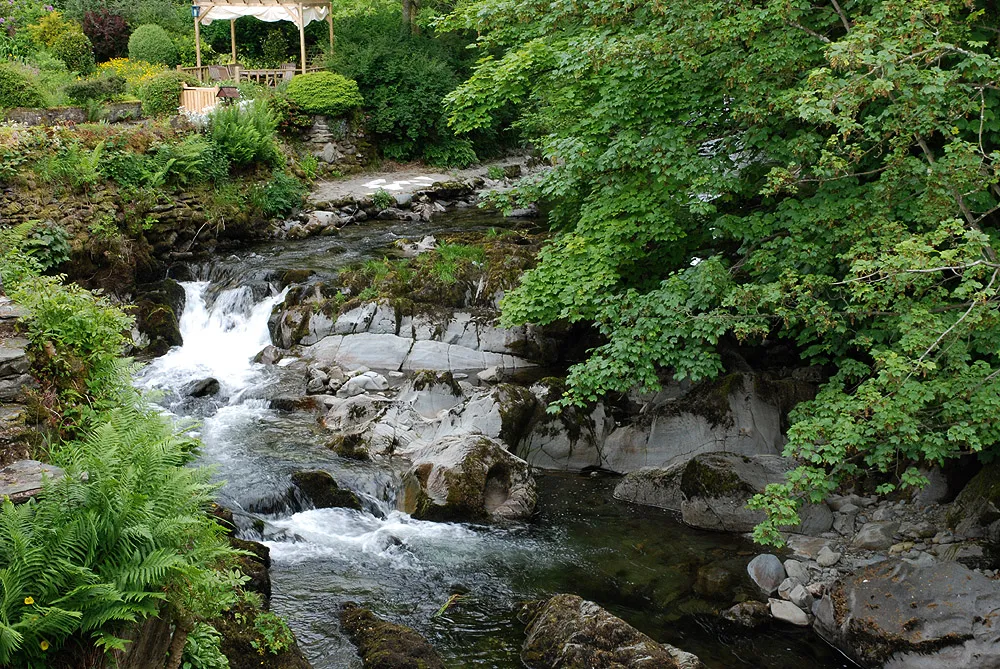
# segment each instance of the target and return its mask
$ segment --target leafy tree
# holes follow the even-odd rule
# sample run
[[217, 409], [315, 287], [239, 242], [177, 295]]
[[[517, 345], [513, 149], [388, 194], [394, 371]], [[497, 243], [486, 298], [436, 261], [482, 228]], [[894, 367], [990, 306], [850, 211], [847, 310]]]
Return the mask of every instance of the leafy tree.
[[717, 346], [723, 336], [750, 343], [782, 340], [796, 344], [805, 364], [822, 364], [830, 375], [817, 397], [794, 410], [786, 453], [804, 464], [752, 503], [772, 513], [756, 534], [760, 541], [780, 542], [779, 526], [794, 522], [796, 504], [828, 494], [846, 477], [875, 471], [885, 492], [923, 482], [912, 465], [996, 450], [1000, 428], [992, 417], [1000, 407], [1000, 336], [997, 289], [1000, 270], [995, 251], [1000, 199], [1000, 96], [995, 4], [961, 0], [698, 0], [672, 3], [646, 2], [471, 0], [447, 18], [450, 28], [478, 31], [482, 59], [473, 77], [449, 96], [452, 125], [461, 132], [481, 128], [494, 110], [513, 101], [524, 111], [518, 123], [555, 167], [498, 202], [543, 198], [553, 203], [552, 223], [557, 235], [503, 306], [505, 322], [594, 321], [607, 340], [570, 373], [568, 391], [554, 408], [578, 404], [637, 385], [656, 389], [665, 373], [699, 382], [724, 370]]
[[112, 58], [121, 57], [127, 53], [129, 34], [129, 28], [125, 19], [121, 16], [112, 12], [106, 8], [101, 8], [95, 11], [89, 11], [84, 14], [82, 25], [83, 31], [93, 44], [95, 58], [97, 62], [104, 62]]

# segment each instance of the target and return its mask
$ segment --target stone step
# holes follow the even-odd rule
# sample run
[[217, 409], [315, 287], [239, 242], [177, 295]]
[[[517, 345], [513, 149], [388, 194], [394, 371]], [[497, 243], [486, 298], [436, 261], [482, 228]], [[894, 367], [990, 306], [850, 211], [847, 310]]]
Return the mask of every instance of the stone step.
[[42, 488], [43, 479], [57, 480], [66, 475], [61, 468], [34, 460], [20, 460], [0, 469], [0, 499], [8, 497], [16, 504], [24, 502], [40, 493]]

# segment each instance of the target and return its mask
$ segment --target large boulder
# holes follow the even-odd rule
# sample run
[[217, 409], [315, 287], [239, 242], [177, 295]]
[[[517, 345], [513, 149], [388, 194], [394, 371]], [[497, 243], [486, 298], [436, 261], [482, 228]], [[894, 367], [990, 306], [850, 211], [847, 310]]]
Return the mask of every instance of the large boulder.
[[[710, 453], [696, 456], [687, 463], [681, 476], [680, 491], [684, 498], [681, 504], [682, 520], [689, 525], [707, 530], [744, 533], [750, 531], [765, 518], [765, 512], [746, 508], [747, 500], [753, 495], [762, 491], [767, 484], [783, 481], [785, 472], [794, 466], [794, 462], [785, 458], [767, 455], [749, 456], [730, 453]], [[832, 513], [826, 503], [805, 505], [799, 512], [802, 522], [790, 531], [814, 536], [830, 530], [833, 522]]]
[[526, 462], [507, 452], [499, 442], [488, 437], [470, 434], [445, 437], [424, 448], [414, 457], [412, 466], [403, 477], [403, 489], [399, 499], [400, 509], [420, 519], [443, 521], [500, 521], [527, 518], [533, 513], [537, 499], [534, 480]]
[[971, 479], [954, 500], [948, 520], [958, 533], [968, 536], [979, 535], [985, 532], [989, 538], [995, 542], [1000, 538], [996, 529], [1000, 524], [1000, 461], [994, 461], [986, 465]]
[[292, 481], [311, 502], [316, 509], [333, 508], [348, 508], [358, 510], [362, 508], [357, 495], [351, 491], [340, 487], [330, 474], [324, 471], [303, 471], [292, 474]]
[[665, 468], [642, 468], [626, 474], [616, 486], [613, 493], [615, 498], [626, 502], [680, 512], [684, 497], [681, 491], [681, 480], [687, 463], [683, 463]]
[[444, 669], [444, 664], [439, 655], [426, 639], [410, 628], [383, 620], [368, 610], [349, 602], [343, 605], [340, 617], [341, 627], [357, 648], [365, 669]]
[[858, 571], [834, 584], [832, 590], [814, 605], [815, 629], [825, 638], [863, 666], [916, 669], [944, 667], [962, 667], [966, 669], [994, 669], [1000, 665], [1000, 627], [995, 622], [1000, 616], [1000, 582], [986, 577], [956, 562], [942, 562], [920, 565], [892, 558]]
[[522, 647], [521, 660], [530, 669], [698, 669], [703, 666], [696, 656], [665, 644], [660, 644], [594, 603], [575, 595], [559, 594], [544, 602], [529, 605], [527, 637]]

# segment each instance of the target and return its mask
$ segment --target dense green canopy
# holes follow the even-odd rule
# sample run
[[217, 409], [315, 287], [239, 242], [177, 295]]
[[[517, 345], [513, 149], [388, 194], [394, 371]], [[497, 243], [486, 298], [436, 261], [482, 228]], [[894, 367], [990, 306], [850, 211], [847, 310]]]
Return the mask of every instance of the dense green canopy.
[[757, 538], [777, 541], [776, 525], [793, 519], [796, 499], [823, 497], [844, 477], [866, 469], [890, 474], [895, 484], [914, 485], [922, 479], [911, 466], [994, 449], [1000, 437], [1000, 371], [996, 245], [1000, 143], [1000, 52], [996, 2], [950, 0], [693, 0], [686, 2], [635, 0], [469, 0], [445, 21], [451, 27], [478, 31], [483, 55], [475, 75], [449, 97], [454, 127], [467, 131], [489, 123], [489, 113], [514, 101], [522, 108], [521, 126], [555, 167], [510, 197], [554, 202], [552, 223], [558, 233], [535, 268], [503, 303], [506, 322], [593, 321], [608, 341], [574, 369], [562, 405], [582, 403], [636, 385], [656, 387], [666, 369], [678, 378], [707, 379], [723, 371], [717, 344], [725, 334], [752, 343], [781, 338], [797, 344], [806, 364], [823, 364], [832, 374], [816, 398], [795, 410], [787, 451], [807, 464], [755, 502], [772, 513]]

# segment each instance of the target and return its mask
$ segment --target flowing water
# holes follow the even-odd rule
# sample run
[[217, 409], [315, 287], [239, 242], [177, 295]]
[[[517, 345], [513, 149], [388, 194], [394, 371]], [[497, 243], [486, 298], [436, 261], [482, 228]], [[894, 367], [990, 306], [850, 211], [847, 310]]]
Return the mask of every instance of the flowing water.
[[[263, 541], [272, 551], [273, 608], [288, 619], [305, 653], [318, 669], [362, 666], [354, 649], [339, 630], [337, 615], [342, 602], [356, 601], [389, 619], [417, 628], [440, 650], [449, 667], [515, 667], [524, 629], [515, 616], [520, 602], [560, 592], [572, 592], [602, 604], [652, 636], [698, 654], [709, 667], [847, 667], [851, 664], [806, 631], [784, 628], [744, 635], [732, 634], [717, 626], [711, 612], [730, 603], [735, 593], [752, 591], [743, 569], [755, 548], [732, 536], [693, 531], [663, 512], [621, 504], [612, 500], [613, 478], [539, 475], [539, 514], [534, 522], [503, 528], [417, 521], [394, 509], [401, 463], [364, 463], [341, 459], [322, 446], [330, 438], [312, 413], [270, 410], [267, 398], [299, 383], [300, 369], [252, 364], [252, 357], [269, 342], [267, 319], [284, 295], [269, 280], [290, 269], [329, 273], [351, 261], [373, 256], [400, 236], [421, 237], [427, 224], [354, 227], [335, 240], [325, 238], [265, 246], [247, 255], [195, 269], [206, 280], [183, 283], [187, 299], [181, 322], [184, 344], [148, 365], [139, 382], [147, 389], [160, 391], [159, 403], [181, 421], [195, 421], [204, 446], [202, 462], [216, 466], [222, 504], [233, 508], [244, 537]], [[290, 474], [305, 469], [322, 469], [363, 498], [364, 511], [309, 508], [290, 486]], [[503, 219], [475, 212], [435, 220], [435, 233], [503, 225]], [[189, 398], [183, 387], [208, 376], [221, 382], [218, 396], [204, 399]], [[713, 601], [710, 574], [722, 571], [735, 575], [722, 589], [725, 601]]]

